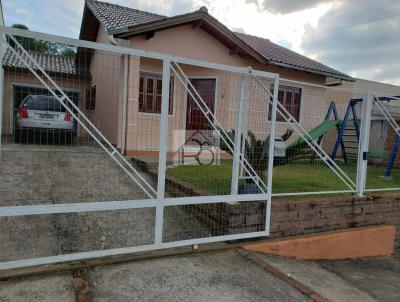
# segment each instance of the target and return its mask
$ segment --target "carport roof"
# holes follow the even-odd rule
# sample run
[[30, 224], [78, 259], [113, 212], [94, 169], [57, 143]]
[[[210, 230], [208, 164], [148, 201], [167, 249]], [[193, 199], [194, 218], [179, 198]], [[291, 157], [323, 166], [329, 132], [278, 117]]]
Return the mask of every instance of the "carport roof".
[[[75, 57], [64, 56], [53, 54], [42, 53], [30, 51], [28, 51], [32, 57], [36, 60], [45, 71], [55, 73], [59, 73], [73, 75], [78, 75], [78, 73], [75, 61]], [[7, 50], [3, 58], [3, 67], [27, 69], [23, 62], [21, 62], [19, 58], [9, 50]]]

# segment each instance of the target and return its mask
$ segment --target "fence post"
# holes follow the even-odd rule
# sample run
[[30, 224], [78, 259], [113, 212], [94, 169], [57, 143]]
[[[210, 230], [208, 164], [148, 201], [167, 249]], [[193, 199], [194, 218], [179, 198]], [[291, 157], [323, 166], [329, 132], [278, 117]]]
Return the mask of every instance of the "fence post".
[[[279, 76], [274, 79], [273, 101], [272, 108], [270, 126], [270, 136], [268, 158], [268, 163], [267, 186], [268, 190], [267, 195], [267, 201], [265, 219], [265, 229], [268, 237], [270, 234], [270, 229], [271, 207], [272, 198], [273, 178], [273, 168], [275, 148], [276, 126], [276, 122], [278, 102], [279, 82]], [[266, 120], [268, 120], [268, 116], [266, 116]], [[267, 98], [270, 98], [269, 94]]]
[[[4, 101], [4, 70], [1, 64], [0, 69], [0, 158], [1, 160], [2, 149], [2, 145], [3, 125], [3, 111], [4, 105], [3, 107]], [[0, 39], [0, 62], [4, 61], [3, 60], [3, 57], [7, 48], [5, 44], [2, 41], [2, 39]]]
[[357, 179], [356, 183], [357, 191], [357, 196], [362, 197], [364, 193], [366, 183], [367, 173], [368, 160], [369, 142], [369, 138], [371, 122], [372, 98], [372, 92], [368, 91], [365, 95], [363, 99], [361, 128], [360, 135], [359, 150], [358, 154], [357, 171]]
[[158, 173], [157, 194], [156, 220], [155, 223], [155, 245], [162, 245], [163, 230], [163, 226], [164, 206], [163, 202], [165, 197], [165, 189], [166, 167], [167, 156], [168, 146], [168, 115], [169, 101], [170, 79], [170, 71], [171, 61], [166, 59], [163, 62], [162, 91], [161, 117], [160, 122], [160, 136], [159, 159]]
[[122, 134], [121, 141], [121, 153], [124, 154], [126, 153], [126, 149], [127, 129], [127, 118], [128, 102], [129, 80], [129, 74], [130, 56], [128, 55], [124, 55], [123, 58], [124, 73], [123, 76], [123, 94], [122, 107], [122, 111], [121, 136]]
[[239, 177], [240, 167], [240, 157], [242, 137], [242, 126], [244, 106], [245, 101], [246, 85], [246, 79], [243, 75], [241, 78], [239, 106], [236, 118], [235, 136], [234, 141], [234, 155], [232, 169], [231, 195], [235, 195], [238, 194]]
[[[4, 93], [4, 73], [3, 64], [1, 64], [0, 69], [0, 160], [1, 158], [2, 154], [2, 150], [3, 120], [3, 115]], [[0, 42], [0, 62], [3, 62], [3, 58], [5, 53], [7, 49], [7, 45], [2, 41], [5, 40], [5, 33], [1, 33]], [[1, 1], [0, 2], [0, 25], [4, 27], [4, 22], [3, 11]]]

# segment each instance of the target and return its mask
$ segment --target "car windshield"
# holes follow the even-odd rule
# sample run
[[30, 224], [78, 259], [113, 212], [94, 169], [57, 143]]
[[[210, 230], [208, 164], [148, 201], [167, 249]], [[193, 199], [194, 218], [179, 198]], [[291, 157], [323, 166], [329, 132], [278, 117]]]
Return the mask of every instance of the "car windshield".
[[66, 110], [54, 97], [50, 96], [28, 96], [24, 103], [22, 105], [23, 108], [27, 108], [29, 110], [50, 111], [55, 112], [65, 112]]

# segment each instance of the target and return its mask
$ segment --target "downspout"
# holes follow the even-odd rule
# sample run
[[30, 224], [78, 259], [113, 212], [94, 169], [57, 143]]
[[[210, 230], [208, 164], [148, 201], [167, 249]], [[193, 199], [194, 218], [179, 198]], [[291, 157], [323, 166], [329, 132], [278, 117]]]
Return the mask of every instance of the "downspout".
[[[126, 153], [127, 130], [127, 114], [128, 100], [129, 94], [128, 96], [129, 78], [129, 67], [130, 55], [123, 55], [124, 62], [123, 69], [124, 67], [123, 84], [124, 82], [123, 91], [123, 97], [122, 112], [121, 135], [121, 153], [124, 154]], [[113, 35], [109, 35], [109, 42], [113, 45], [117, 46], [121, 46], [119, 42], [115, 39]]]

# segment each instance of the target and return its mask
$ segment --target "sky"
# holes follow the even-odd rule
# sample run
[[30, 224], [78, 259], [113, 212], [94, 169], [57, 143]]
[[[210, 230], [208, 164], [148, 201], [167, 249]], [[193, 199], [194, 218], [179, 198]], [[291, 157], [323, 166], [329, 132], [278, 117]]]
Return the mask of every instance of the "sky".
[[[206, 6], [210, 14], [233, 30], [266, 38], [283, 46], [291, 49], [355, 77], [400, 85], [400, 0], [233, 0], [108, 0], [108, 2], [169, 16], [197, 10], [202, 6]], [[78, 38], [85, 0], [2, 0], [6, 24], [22, 23], [28, 26], [31, 30]]]

